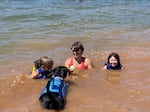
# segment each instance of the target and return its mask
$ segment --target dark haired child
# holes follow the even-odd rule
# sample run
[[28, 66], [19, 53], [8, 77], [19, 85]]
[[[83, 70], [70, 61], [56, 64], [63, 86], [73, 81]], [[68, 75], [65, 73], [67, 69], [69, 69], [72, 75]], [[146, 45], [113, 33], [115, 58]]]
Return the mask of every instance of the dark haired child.
[[106, 63], [105, 61], [105, 67], [104, 65], [103, 69], [112, 70], [121, 70], [122, 68], [121, 61], [120, 63], [120, 58], [118, 54], [113, 52], [114, 53], [109, 54], [107, 61]]
[[71, 57], [67, 59], [66, 58], [65, 65], [65, 66], [71, 70], [72, 71], [74, 71], [76, 69], [80, 70], [91, 69], [93, 68], [93, 65], [90, 59], [86, 57], [83, 57], [82, 55], [84, 51], [84, 48], [81, 42], [77, 41], [78, 42], [74, 42], [71, 47], [72, 55], [72, 57]]

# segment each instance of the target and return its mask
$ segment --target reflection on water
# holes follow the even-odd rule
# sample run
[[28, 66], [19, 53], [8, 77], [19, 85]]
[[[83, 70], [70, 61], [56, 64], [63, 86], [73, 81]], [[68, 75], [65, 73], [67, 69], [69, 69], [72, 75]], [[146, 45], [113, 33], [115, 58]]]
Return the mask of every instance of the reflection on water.
[[120, 70], [116, 71], [111, 70], [109, 71], [105, 71], [104, 76], [105, 76], [105, 80], [110, 82], [113, 83], [119, 84], [121, 79], [119, 78], [121, 78], [120, 73], [121, 71]]

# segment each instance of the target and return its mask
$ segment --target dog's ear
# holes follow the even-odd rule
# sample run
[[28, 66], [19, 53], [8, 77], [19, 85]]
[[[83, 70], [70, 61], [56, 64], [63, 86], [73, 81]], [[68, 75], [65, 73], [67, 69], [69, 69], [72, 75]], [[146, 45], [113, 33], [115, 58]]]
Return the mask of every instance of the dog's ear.
[[55, 73], [59, 68], [59, 66], [56, 66], [56, 67], [52, 69], [52, 71], [55, 75]]
[[67, 67], [64, 67], [62, 68], [63, 72], [63, 78], [65, 78], [69, 75], [70, 75], [71, 72], [70, 71]]
[[52, 78], [53, 75], [55, 75], [55, 73], [58, 69], [58, 67], [56, 67], [49, 72], [51, 73], [46, 74], [46, 78]]

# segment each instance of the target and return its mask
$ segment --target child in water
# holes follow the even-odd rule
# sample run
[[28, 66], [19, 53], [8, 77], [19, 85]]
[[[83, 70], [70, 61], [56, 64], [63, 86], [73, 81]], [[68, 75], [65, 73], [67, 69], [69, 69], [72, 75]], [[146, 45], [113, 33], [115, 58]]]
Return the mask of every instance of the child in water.
[[33, 66], [31, 75], [29, 77], [32, 79], [38, 79], [43, 78], [45, 79], [52, 76], [48, 76], [51, 74], [51, 71], [53, 67], [53, 63], [54, 63], [52, 58], [46, 57], [48, 56], [44, 56], [39, 59], [35, 61], [34, 62], [34, 66]]
[[122, 68], [122, 66], [120, 62], [120, 58], [118, 54], [113, 52], [114, 53], [109, 54], [107, 61], [105, 64], [105, 67], [104, 65], [103, 69], [112, 70], [121, 70]]
[[74, 42], [71, 47], [72, 55], [70, 58], [66, 59], [65, 64], [65, 66], [71, 70], [72, 71], [76, 70], [74, 69], [83, 70], [88, 69], [92, 69], [93, 67], [92, 61], [88, 58], [87, 57], [83, 57], [82, 55], [84, 51], [84, 48], [81, 42], [77, 41], [78, 42]]

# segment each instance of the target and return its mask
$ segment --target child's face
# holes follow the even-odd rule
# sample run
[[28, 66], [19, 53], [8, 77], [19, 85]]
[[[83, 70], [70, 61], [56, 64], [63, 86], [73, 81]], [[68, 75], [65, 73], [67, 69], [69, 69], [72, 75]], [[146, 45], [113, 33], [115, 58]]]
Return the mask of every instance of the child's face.
[[53, 68], [51, 67], [49, 67], [44, 66], [42, 67], [45, 71], [49, 71]]
[[81, 49], [77, 50], [79, 51], [72, 50], [74, 58], [78, 58], [81, 57], [82, 53]]
[[118, 63], [117, 59], [113, 56], [109, 59], [109, 64], [110, 62], [111, 66], [115, 67]]

